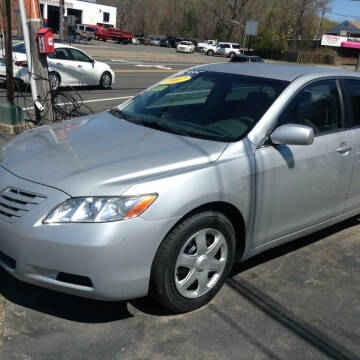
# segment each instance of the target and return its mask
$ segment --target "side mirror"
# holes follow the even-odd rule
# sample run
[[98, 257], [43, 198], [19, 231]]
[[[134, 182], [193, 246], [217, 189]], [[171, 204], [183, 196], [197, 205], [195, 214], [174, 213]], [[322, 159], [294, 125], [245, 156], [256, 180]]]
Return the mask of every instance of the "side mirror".
[[314, 132], [312, 128], [308, 126], [296, 124], [287, 124], [279, 127], [275, 129], [273, 133], [270, 136], [271, 142], [274, 144], [299, 145], [311, 145], [314, 140]]

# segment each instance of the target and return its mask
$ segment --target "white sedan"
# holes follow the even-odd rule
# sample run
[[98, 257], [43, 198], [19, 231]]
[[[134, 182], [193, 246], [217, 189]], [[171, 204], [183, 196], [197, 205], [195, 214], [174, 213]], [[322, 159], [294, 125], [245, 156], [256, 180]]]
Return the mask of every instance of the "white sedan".
[[[91, 86], [96, 85], [106, 89], [111, 87], [115, 80], [115, 74], [109, 65], [95, 60], [82, 51], [74, 47], [63, 44], [55, 43], [55, 53], [49, 54], [47, 59], [50, 85], [53, 90], [57, 89], [61, 86]], [[15, 80], [24, 84], [29, 84], [29, 72], [26, 53], [24, 43], [19, 43], [13, 47], [13, 72]], [[4, 60], [0, 59], [0, 78], [6, 78], [6, 70]]]
[[195, 51], [195, 47], [193, 43], [189, 41], [181, 41], [181, 42], [177, 47], [177, 52], [192, 53]]

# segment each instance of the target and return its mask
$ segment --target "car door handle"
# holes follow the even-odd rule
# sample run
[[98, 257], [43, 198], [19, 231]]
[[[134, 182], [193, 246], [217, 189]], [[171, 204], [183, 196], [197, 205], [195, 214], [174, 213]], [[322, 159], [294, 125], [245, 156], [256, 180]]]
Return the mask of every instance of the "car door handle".
[[354, 147], [351, 145], [346, 145], [341, 144], [339, 148], [337, 150], [338, 153], [343, 154], [347, 153], [353, 150]]
[[60, 63], [56, 63], [56, 65], [62, 66], [62, 64]]
[[84, 67], [82, 65], [78, 65], [79, 69], [80, 68]]

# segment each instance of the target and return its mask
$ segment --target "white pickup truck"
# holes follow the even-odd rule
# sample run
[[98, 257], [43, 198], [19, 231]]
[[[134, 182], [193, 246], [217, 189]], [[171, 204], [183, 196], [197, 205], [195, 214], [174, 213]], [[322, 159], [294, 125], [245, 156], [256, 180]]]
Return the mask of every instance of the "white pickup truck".
[[205, 40], [205, 42], [199, 42], [197, 45], [197, 51], [200, 52], [205, 52], [204, 49], [209, 47], [210, 46], [216, 47], [215, 46], [217, 45], [217, 41], [215, 40]]

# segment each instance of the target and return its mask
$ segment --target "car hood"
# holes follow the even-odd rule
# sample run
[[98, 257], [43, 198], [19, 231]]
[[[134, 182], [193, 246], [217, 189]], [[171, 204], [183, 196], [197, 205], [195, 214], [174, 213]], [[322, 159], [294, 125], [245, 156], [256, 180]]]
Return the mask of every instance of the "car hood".
[[144, 127], [115, 117], [108, 112], [80, 118], [51, 126], [45, 126], [23, 133], [4, 145], [0, 152], [0, 165], [17, 176], [42, 184], [59, 189], [72, 196], [88, 196], [121, 194], [135, 183], [143, 182], [155, 177], [167, 176], [174, 172], [185, 171], [206, 166], [217, 160], [226, 147], [226, 143], [186, 137]]

